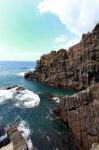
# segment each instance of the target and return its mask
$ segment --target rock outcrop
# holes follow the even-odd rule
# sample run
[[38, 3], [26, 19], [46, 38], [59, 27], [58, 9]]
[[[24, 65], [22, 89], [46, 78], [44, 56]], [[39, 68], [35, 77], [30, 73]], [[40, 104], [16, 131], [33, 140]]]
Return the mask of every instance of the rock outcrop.
[[37, 62], [37, 64], [36, 68], [34, 72], [35, 73], [31, 72], [25, 74], [25, 78], [27, 78], [39, 80], [52, 86], [68, 88], [74, 88], [78, 90], [80, 90], [85, 89], [93, 84], [93, 83], [98, 82], [99, 82], [99, 25], [98, 23], [92, 32], [92, 33], [83, 34], [82, 39], [80, 42], [72, 47], [67, 51], [63, 49], [60, 50], [56, 52], [57, 51], [52, 51], [51, 53], [44, 55], [41, 57], [40, 61]]
[[27, 144], [25, 140], [21, 134], [20, 130], [19, 132], [16, 126], [12, 126], [12, 127], [8, 129], [7, 134], [10, 142], [12, 142], [13, 146], [13, 150], [29, 150]]
[[27, 144], [25, 140], [21, 134], [21, 133], [14, 124], [13, 126], [8, 129], [7, 132], [7, 138], [5, 140], [7, 141], [5, 142], [6, 141], [2, 142], [2, 145], [0, 147], [1, 150], [29, 150]]
[[91, 149], [89, 150], [99, 150], [99, 144], [97, 143], [93, 143]]
[[61, 120], [65, 122], [69, 127], [73, 134], [78, 144], [79, 146], [80, 144], [80, 149], [87, 150], [91, 149], [92, 144], [95, 143], [99, 143], [99, 83], [95, 85], [90, 87], [85, 90], [82, 91], [78, 93], [73, 95], [74, 96], [67, 96], [62, 98], [60, 102], [54, 110], [54, 113], [58, 116], [59, 116]]

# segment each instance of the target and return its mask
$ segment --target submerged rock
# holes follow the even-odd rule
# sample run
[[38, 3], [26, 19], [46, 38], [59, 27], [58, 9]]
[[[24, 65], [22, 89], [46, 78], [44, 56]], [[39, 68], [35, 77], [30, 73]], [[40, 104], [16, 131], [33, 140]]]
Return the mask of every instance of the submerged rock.
[[17, 85], [14, 85], [6, 87], [6, 90], [10, 90], [16, 88], [17, 91], [21, 91], [26, 89], [25, 88]]
[[92, 144], [95, 143], [99, 143], [99, 84], [97, 84], [95, 85], [90, 87], [85, 90], [73, 95], [74, 96], [66, 96], [62, 98], [61, 98], [60, 102], [54, 110], [54, 113], [58, 116], [59, 116], [61, 120], [65, 122], [69, 127], [73, 134], [78, 144], [79, 146], [80, 144], [80, 149], [83, 148], [83, 150], [87, 150], [91, 149]]
[[78, 90], [86, 89], [86, 88], [90, 86], [96, 82], [99, 82], [99, 25], [98, 23], [92, 32], [93, 33], [83, 34], [82, 39], [79, 43], [73, 46], [67, 51], [65, 49], [61, 49], [58, 51], [57, 52], [53, 51], [50, 53], [42, 56], [40, 60], [38, 62], [37, 60], [37, 65], [35, 70], [34, 72], [30, 72], [25, 74], [25, 78], [34, 79], [39, 80], [52, 86], [68, 88], [74, 88]]
[[6, 87], [7, 91], [8, 90], [18, 87], [18, 85], [14, 85]]

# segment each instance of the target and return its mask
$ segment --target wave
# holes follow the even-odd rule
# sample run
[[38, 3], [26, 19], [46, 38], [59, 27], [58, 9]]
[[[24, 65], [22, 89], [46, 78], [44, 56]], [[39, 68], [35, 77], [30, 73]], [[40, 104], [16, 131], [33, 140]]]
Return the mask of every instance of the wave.
[[59, 103], [60, 101], [59, 97], [54, 97], [52, 98], [55, 102]]
[[26, 141], [28, 146], [29, 150], [33, 150], [33, 146], [31, 138], [31, 131], [27, 123], [27, 122], [22, 120], [22, 122], [21, 120], [18, 126], [18, 130], [19, 130]]
[[31, 68], [27, 70], [31, 71], [35, 71], [35, 69], [33, 68]]
[[16, 74], [18, 75], [16, 76], [19, 76], [24, 77], [24, 76], [26, 72], [21, 72]]
[[7, 139], [7, 134], [4, 135], [0, 137], [0, 142], [5, 141], [3, 140]]
[[26, 72], [20, 72], [15, 75], [19, 76], [24, 77], [25, 73], [30, 71], [33, 72], [34, 72], [35, 69], [31, 68], [26, 70], [24, 71]]
[[0, 90], [0, 104], [2, 104], [6, 101], [9, 100], [13, 101], [15, 106], [17, 107], [26, 108], [32, 108], [39, 105], [40, 101], [40, 99], [38, 95], [31, 91], [24, 89], [20, 88], [20, 89], [17, 87], [7, 90]]

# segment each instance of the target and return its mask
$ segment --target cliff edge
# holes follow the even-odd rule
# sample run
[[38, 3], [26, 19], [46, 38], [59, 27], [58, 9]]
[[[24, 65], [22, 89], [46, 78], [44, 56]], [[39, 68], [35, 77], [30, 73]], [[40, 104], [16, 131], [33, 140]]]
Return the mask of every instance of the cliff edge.
[[30, 72], [25, 74], [25, 78], [29, 78], [35, 80], [33, 79], [39, 80], [52, 86], [68, 88], [74, 88], [78, 90], [80, 90], [85, 89], [93, 84], [93, 83], [98, 82], [99, 82], [99, 25], [98, 23], [94, 29], [93, 29], [92, 33], [83, 34], [82, 39], [79, 43], [73, 46], [67, 51], [63, 49], [61, 49], [58, 51], [52, 51], [51, 53], [43, 55], [39, 61], [38, 60], [36, 68], [34, 72], [35, 73]]

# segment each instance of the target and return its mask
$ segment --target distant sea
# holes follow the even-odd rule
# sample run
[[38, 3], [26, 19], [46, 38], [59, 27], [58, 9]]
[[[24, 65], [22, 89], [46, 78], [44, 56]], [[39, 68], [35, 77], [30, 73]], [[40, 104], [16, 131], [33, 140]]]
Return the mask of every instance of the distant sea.
[[[35, 70], [36, 62], [18, 61], [0, 61], [0, 128], [5, 127], [6, 129], [9, 125], [14, 123], [17, 124], [18, 128], [22, 133], [27, 142], [28, 146], [30, 150], [34, 149], [37, 150], [77, 150], [76, 145], [68, 131], [67, 127], [53, 115], [52, 110], [57, 104], [57, 102], [48, 99], [48, 95], [54, 95], [55, 97], [59, 96], [68, 95], [72, 95], [75, 91], [58, 88], [50, 87], [40, 82], [36, 81], [32, 81], [24, 79], [24, 73], [29, 71], [33, 71]], [[5, 87], [10, 86], [14, 86], [12, 85], [17, 85], [25, 88], [25, 90], [24, 90], [18, 94], [16, 94], [16, 89], [14, 88], [10, 90], [6, 90]]]

